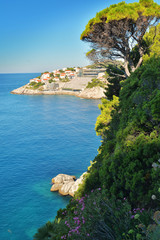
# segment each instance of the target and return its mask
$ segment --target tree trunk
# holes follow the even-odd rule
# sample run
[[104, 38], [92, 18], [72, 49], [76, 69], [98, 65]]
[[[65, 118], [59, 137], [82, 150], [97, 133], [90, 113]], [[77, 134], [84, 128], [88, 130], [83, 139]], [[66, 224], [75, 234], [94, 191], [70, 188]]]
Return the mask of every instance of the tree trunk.
[[124, 63], [124, 67], [127, 78], [128, 76], [129, 78], [130, 74], [128, 67], [128, 61], [125, 61]]
[[144, 52], [141, 46], [139, 49], [140, 58], [137, 64], [135, 69], [139, 68], [142, 62], [143, 62], [143, 58]]

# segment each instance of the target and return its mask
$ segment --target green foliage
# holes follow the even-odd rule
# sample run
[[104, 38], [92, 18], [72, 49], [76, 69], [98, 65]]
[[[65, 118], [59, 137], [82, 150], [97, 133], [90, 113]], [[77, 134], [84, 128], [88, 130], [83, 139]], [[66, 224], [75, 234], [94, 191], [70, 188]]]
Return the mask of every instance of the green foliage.
[[126, 4], [124, 1], [117, 4], [114, 4], [107, 8], [101, 11], [96, 14], [95, 18], [91, 19], [86, 26], [86, 28], [82, 34], [81, 35], [81, 40], [88, 36], [94, 29], [94, 25], [98, 24], [105, 20], [106, 22], [107, 23], [111, 21], [119, 20], [124, 19], [131, 19], [135, 21], [138, 19], [140, 14], [141, 14], [144, 16], [153, 16], [160, 17], [160, 6], [153, 1], [151, 0], [140, 0], [140, 2], [139, 3], [135, 2], [135, 3]]
[[32, 82], [28, 85], [31, 86], [34, 90], [39, 88], [40, 87], [44, 85], [44, 83], [38, 82], [39, 83], [36, 82]]
[[[156, 211], [152, 218], [152, 213], [139, 207], [159, 207], [158, 195], [160, 191], [160, 138], [159, 134], [160, 128], [160, 67], [160, 57], [157, 58], [153, 57], [129, 77], [123, 84], [119, 98], [113, 96], [113, 101], [109, 102], [106, 98], [102, 100], [101, 111], [101, 117], [98, 118], [97, 123], [99, 134], [103, 135], [103, 143], [99, 149], [99, 153], [88, 169], [85, 180], [76, 193], [76, 198], [72, 199], [69, 204], [64, 210], [60, 209], [54, 222], [48, 223], [37, 232], [34, 239], [39, 240], [43, 239], [54, 240], [66, 239], [71, 240], [95, 239], [100, 240], [104, 239], [117, 240], [126, 239], [141, 240], [159, 240], [160, 211]], [[117, 199], [125, 199], [121, 201]]]
[[50, 78], [49, 83], [57, 82], [55, 80], [51, 79]]
[[62, 82], [69, 82], [71, 80], [67, 77], [66, 77], [62, 79], [60, 78], [59, 80]]
[[104, 88], [105, 87], [105, 83], [98, 79], [92, 79], [90, 83], [89, 81], [87, 86], [85, 87], [88, 88], [99, 87], [97, 86]]
[[54, 73], [52, 71], [50, 74], [51, 75], [49, 76], [54, 78]]
[[109, 64], [107, 67], [106, 71], [107, 73], [107, 79], [108, 83], [107, 85], [105, 94], [108, 100], [112, 100], [113, 99], [113, 95], [117, 96], [118, 97], [119, 97], [119, 93], [121, 88], [121, 83], [120, 85], [121, 81], [123, 81], [126, 77], [124, 75], [123, 67], [120, 65], [116, 67], [112, 64]]
[[34, 239], [35, 240], [47, 240], [51, 238], [51, 234], [50, 233], [53, 229], [53, 224], [51, 222], [47, 222], [43, 227], [39, 228], [37, 233], [35, 234]]
[[61, 68], [59, 71], [60, 73], [64, 73], [64, 72]]
[[119, 101], [118, 97], [114, 96], [113, 95], [113, 99], [114, 100], [110, 101], [106, 99], [102, 99], [102, 104], [99, 104], [99, 108], [101, 111], [101, 115], [98, 116], [96, 123], [95, 128], [97, 135], [102, 135], [100, 136], [105, 137], [105, 134], [106, 132], [109, 128], [109, 124], [112, 118], [112, 111], [118, 106], [119, 102]]
[[[109, 102], [103, 100], [103, 103], [101, 107], [102, 111], [101, 115], [98, 118], [97, 124], [99, 133], [103, 136], [104, 140], [99, 150], [99, 155], [96, 157], [95, 162], [92, 166], [89, 171], [88, 177], [79, 194], [82, 195], [86, 193], [88, 189], [88, 184], [93, 186], [95, 184], [94, 177], [98, 178], [98, 182], [107, 189], [108, 196], [114, 195], [119, 198], [122, 197], [127, 197], [133, 206], [138, 205], [143, 205], [147, 206], [152, 205], [157, 205], [157, 202], [150, 202], [151, 196], [154, 192], [160, 179], [160, 168], [155, 171], [152, 167], [152, 163], [157, 162], [160, 157], [160, 138], [159, 134], [160, 116], [160, 105], [159, 101], [160, 97], [160, 58], [152, 58], [128, 78], [123, 84], [120, 94], [120, 101], [118, 109], [114, 113], [111, 120], [110, 117]], [[109, 125], [105, 125], [105, 120], [107, 124], [110, 121]]]
[[68, 239], [69, 240], [84, 240], [88, 239], [105, 240], [137, 239], [138, 233], [140, 237], [141, 236], [140, 240], [145, 239], [145, 232], [143, 232], [142, 226], [138, 226], [141, 222], [145, 229], [151, 220], [151, 214], [147, 211], [143, 209], [137, 208], [132, 210], [130, 205], [126, 199], [118, 200], [113, 197], [109, 200], [106, 196], [105, 190], [101, 190], [101, 188], [97, 188], [96, 190], [92, 190], [86, 195], [79, 199], [72, 199], [66, 209], [60, 209], [57, 214], [56, 220], [52, 223], [47, 223], [44, 227], [40, 228], [35, 236], [35, 240], [47, 239], [50, 240]]
[[74, 71], [76, 70], [72, 67], [68, 67], [67, 70]]
[[94, 54], [95, 50], [96, 49], [92, 49], [86, 53], [86, 56], [89, 56], [90, 54]]
[[156, 27], [152, 27], [144, 36], [144, 40], [149, 49], [148, 50], [146, 54], [145, 54], [143, 58], [145, 61], [149, 59], [149, 58], [155, 56], [153, 55], [158, 56], [160, 55], [160, 25], [159, 23]]

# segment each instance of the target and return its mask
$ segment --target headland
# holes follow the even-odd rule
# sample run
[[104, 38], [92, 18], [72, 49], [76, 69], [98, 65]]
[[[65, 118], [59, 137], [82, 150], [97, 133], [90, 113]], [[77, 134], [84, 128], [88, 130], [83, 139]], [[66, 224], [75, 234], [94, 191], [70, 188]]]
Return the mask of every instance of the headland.
[[71, 95], [82, 98], [89, 99], [100, 99], [105, 97], [104, 90], [107, 85], [107, 81], [105, 78], [105, 69], [100, 68], [92, 69], [86, 67], [84, 68], [66, 68], [58, 70], [54, 70], [53, 72], [44, 72], [39, 76], [33, 79], [30, 79], [28, 84], [16, 89], [11, 92], [13, 94], [36, 95]]

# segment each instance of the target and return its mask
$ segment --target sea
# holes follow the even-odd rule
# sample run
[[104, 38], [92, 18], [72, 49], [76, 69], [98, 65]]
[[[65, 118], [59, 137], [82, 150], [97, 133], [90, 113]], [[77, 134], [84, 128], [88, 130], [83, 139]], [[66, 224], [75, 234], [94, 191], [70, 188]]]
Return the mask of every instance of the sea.
[[96, 136], [95, 127], [96, 118], [100, 113], [98, 106], [100, 100], [93, 100], [81, 99], [74, 96], [70, 96], [64, 95], [60, 96], [56, 95], [49, 96], [45, 95], [16, 95], [9, 93], [13, 90], [27, 83], [30, 79], [39, 75], [39, 73], [28, 73], [26, 74], [0, 74], [0, 240], [31, 240], [38, 229], [48, 221], [53, 221], [56, 215], [57, 210], [66, 206], [70, 200], [69, 196], [64, 197], [55, 192], [50, 192], [51, 184], [51, 179], [60, 173], [69, 174], [79, 177], [87, 168], [97, 154], [97, 150], [100, 145], [101, 139]]

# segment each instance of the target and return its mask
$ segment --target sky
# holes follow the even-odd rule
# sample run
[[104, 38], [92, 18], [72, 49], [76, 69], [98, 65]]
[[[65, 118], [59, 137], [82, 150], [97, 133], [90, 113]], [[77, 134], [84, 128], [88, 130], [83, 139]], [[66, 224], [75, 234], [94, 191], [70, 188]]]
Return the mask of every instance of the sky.
[[[81, 67], [90, 64], [85, 55], [86, 52], [90, 49], [88, 44], [81, 41], [80, 36], [89, 20], [95, 16], [97, 12], [113, 4], [121, 2], [117, 0], [79, 0], [81, 1], [65, 0], [0, 0], [0, 73], [26, 73], [37, 72], [52, 71], [58, 68], [79, 66]], [[134, 2], [131, 0], [126, 0], [127, 3]], [[154, 0], [159, 4], [160, 4], [160, 0]]]

